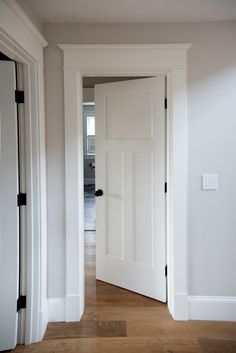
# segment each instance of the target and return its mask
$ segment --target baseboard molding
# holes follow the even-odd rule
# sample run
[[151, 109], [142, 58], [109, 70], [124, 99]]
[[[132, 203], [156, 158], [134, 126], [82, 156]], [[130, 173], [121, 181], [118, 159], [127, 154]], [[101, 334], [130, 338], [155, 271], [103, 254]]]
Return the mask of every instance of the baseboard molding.
[[196, 320], [207, 320], [232, 321], [236, 321], [236, 297], [216, 296], [188, 296], [189, 312], [189, 319]]
[[[174, 309], [173, 318], [176, 320], [205, 320], [228, 321], [236, 321], [236, 297], [214, 296], [188, 296], [184, 293], [178, 293], [174, 295]], [[57, 322], [64, 321], [69, 322], [81, 320], [80, 299], [78, 295], [71, 295], [66, 297], [66, 299], [62, 298], [49, 298], [47, 302], [44, 306], [44, 316], [42, 319], [42, 331], [45, 331], [47, 322]]]
[[48, 298], [47, 304], [48, 314], [48, 322], [58, 322], [65, 321], [67, 322], [80, 321], [83, 311], [82, 305], [80, 299], [81, 299], [79, 295], [67, 295], [66, 298]]
[[65, 299], [63, 298], [48, 298], [48, 322], [56, 322], [65, 321]]
[[80, 321], [81, 317], [80, 300], [80, 296], [78, 295], [67, 295], [65, 299], [65, 321], [67, 322]]
[[175, 321], [176, 320], [188, 320], [188, 298], [187, 293], [175, 293], [173, 299], [173, 310], [172, 315]]
[[41, 341], [42, 340], [44, 335], [46, 331], [48, 320], [48, 300], [45, 300], [43, 304], [43, 307], [41, 313], [40, 311], [40, 316], [39, 320], [40, 322], [39, 326], [40, 328], [39, 337], [39, 341]]

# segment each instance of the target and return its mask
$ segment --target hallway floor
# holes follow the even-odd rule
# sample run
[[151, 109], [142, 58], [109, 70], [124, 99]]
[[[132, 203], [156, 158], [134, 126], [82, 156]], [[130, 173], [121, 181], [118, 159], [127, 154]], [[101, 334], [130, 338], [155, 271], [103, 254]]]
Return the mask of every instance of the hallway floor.
[[41, 343], [34, 344], [30, 346], [18, 346], [14, 351], [20, 353], [121, 353], [236, 353], [236, 323], [228, 322], [195, 321], [181, 322], [173, 321], [166, 305], [148, 298], [99, 281], [95, 281], [95, 232], [85, 232], [86, 274], [86, 303], [85, 312], [80, 322], [66, 323], [49, 323], [44, 339]]

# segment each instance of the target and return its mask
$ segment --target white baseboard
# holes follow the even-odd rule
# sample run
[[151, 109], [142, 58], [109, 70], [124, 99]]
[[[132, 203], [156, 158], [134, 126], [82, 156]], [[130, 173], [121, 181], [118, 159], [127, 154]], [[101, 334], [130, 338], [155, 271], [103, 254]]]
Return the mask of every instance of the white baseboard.
[[65, 321], [67, 322], [80, 321], [83, 311], [83, 309], [79, 295], [69, 295], [65, 297], [67, 298], [48, 298], [48, 322], [56, 322]]
[[81, 317], [80, 298], [80, 296], [78, 295], [67, 295], [65, 301], [65, 321], [67, 322], [80, 321]]
[[65, 299], [63, 298], [48, 298], [48, 322], [56, 322], [65, 321]]
[[236, 297], [214, 296], [188, 296], [189, 310], [189, 319], [196, 320], [213, 320], [232, 321], [236, 321]]
[[188, 298], [187, 293], [176, 293], [174, 294], [173, 309], [172, 315], [174, 319], [175, 320], [188, 320]]
[[39, 336], [39, 341], [41, 341], [42, 340], [44, 335], [46, 331], [48, 320], [48, 300], [45, 300], [43, 304], [43, 307], [41, 313], [40, 311], [39, 319], [40, 323], [39, 325], [40, 329]]

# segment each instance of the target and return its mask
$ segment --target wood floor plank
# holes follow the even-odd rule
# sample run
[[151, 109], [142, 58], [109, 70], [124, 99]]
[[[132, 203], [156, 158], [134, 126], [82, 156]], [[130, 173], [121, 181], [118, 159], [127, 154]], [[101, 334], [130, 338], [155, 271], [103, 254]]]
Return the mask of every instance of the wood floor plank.
[[125, 338], [91, 338], [52, 340], [43, 341], [43, 342], [26, 347], [18, 346], [16, 350], [17, 353], [83, 353], [109, 353], [113, 352], [118, 353], [203, 353], [198, 343], [189, 342], [173, 344], [175, 343], [167, 343], [155, 338]]
[[199, 338], [199, 342], [200, 346], [202, 349], [203, 353], [235, 353], [236, 351], [236, 339], [232, 340], [233, 339], [215, 339], [209, 338], [203, 337], [205, 338]]
[[114, 307], [111, 306], [107, 307], [101, 307], [97, 308], [96, 312], [98, 320], [121, 320], [144, 321], [167, 320], [173, 320], [171, 316], [166, 307], [120, 307], [116, 306]]
[[64, 323], [64, 322], [49, 324], [44, 338], [45, 340], [52, 339], [72, 338], [101, 337], [123, 337], [127, 336], [126, 329], [126, 321], [99, 321], [95, 320], [83, 320], [80, 322]]
[[85, 291], [86, 295], [85, 304], [85, 312], [80, 322], [66, 323], [49, 323], [44, 341], [28, 346], [17, 346], [15, 353], [143, 353], [236, 353], [236, 322], [190, 321], [174, 321], [168, 310], [167, 305], [151, 299], [109, 284], [95, 280], [95, 232], [88, 232], [85, 236], [85, 272], [86, 282]]
[[188, 337], [202, 337], [227, 338], [236, 339], [236, 324], [232, 322], [223, 322], [201, 321], [192, 321], [182, 322], [184, 321], [177, 322], [172, 320], [160, 319], [150, 320], [145, 319], [139, 320], [133, 320], [131, 318], [127, 320], [127, 335], [130, 336], [143, 337], [148, 336], [155, 337], [165, 335], [171, 336], [172, 335], [184, 335]]

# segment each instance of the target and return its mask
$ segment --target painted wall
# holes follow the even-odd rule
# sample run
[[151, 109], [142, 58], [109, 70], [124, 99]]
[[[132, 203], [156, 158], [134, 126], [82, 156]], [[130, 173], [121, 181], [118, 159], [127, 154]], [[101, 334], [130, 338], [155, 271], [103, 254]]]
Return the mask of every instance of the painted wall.
[[[108, 25], [53, 25], [49, 24], [45, 26], [45, 35], [50, 45], [45, 51], [46, 79], [46, 107], [48, 205], [48, 297], [63, 297], [65, 284], [65, 243], [64, 150], [63, 91], [62, 54], [55, 43], [100, 44], [147, 43], [171, 43], [190, 42], [194, 44], [188, 55], [188, 103], [189, 155], [188, 240], [189, 255], [188, 264], [189, 295], [199, 295], [236, 296], [235, 270], [236, 266], [236, 223], [235, 210], [236, 190], [235, 186], [236, 164], [236, 61], [236, 21], [225, 22], [172, 24]], [[218, 191], [201, 191], [201, 177], [202, 173], [219, 173], [220, 187]]]
[[29, 5], [29, 4], [24, 1], [20, 0], [16, 0], [16, 1], [18, 4], [23, 10], [28, 17], [33, 23], [41, 33], [42, 35], [43, 33], [43, 25], [41, 21], [30, 6]]

